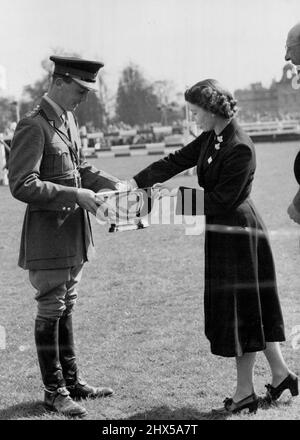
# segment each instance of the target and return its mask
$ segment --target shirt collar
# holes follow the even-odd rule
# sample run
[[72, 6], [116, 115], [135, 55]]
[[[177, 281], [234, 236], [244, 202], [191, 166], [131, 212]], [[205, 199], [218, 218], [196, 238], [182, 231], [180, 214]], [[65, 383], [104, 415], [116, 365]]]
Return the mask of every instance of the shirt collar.
[[45, 93], [44, 98], [53, 109], [59, 118], [65, 113], [65, 110], [51, 98], [46, 94]]

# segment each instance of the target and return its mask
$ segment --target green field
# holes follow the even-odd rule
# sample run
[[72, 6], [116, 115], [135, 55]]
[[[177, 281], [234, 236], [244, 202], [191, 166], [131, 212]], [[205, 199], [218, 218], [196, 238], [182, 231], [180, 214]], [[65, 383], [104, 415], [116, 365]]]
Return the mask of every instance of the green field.
[[[92, 384], [112, 386], [115, 391], [115, 396], [104, 400], [89, 400], [85, 403], [90, 419], [196, 420], [213, 418], [210, 408], [220, 406], [224, 397], [233, 395], [235, 383], [235, 359], [212, 356], [203, 331], [203, 236], [185, 236], [183, 226], [155, 226], [139, 231], [109, 234], [106, 227], [99, 225], [93, 220], [97, 257], [86, 265], [74, 318], [77, 353], [82, 375]], [[23, 215], [25, 206], [12, 198], [7, 187], [0, 187], [0, 256], [1, 260], [0, 293], [0, 325], [6, 329], [6, 349], [0, 350], [0, 419], [61, 419], [65, 418], [45, 411], [41, 400], [43, 395], [33, 336], [33, 330], [36, 306], [26, 272], [16, 266]], [[300, 375], [300, 349], [293, 349], [290, 334], [293, 327], [300, 324], [299, 268], [300, 262], [299, 236], [300, 228], [287, 217], [286, 209], [297, 188], [292, 170], [294, 157], [300, 146], [296, 142], [257, 145], [257, 169], [252, 196], [269, 230], [275, 259], [279, 288], [285, 320], [287, 341], [282, 344], [283, 352], [291, 369]], [[255, 415], [236, 415], [229, 419], [300, 419], [300, 398], [292, 399], [284, 395], [277, 405], [267, 410], [260, 409]], [[90, 160], [97, 166], [121, 178], [128, 178], [152, 161], [154, 157], [142, 157]], [[260, 394], [264, 392], [264, 384], [270, 382], [270, 374], [264, 356], [259, 352], [255, 371], [256, 391]], [[175, 184], [196, 185], [196, 177], [179, 177], [171, 180]]]

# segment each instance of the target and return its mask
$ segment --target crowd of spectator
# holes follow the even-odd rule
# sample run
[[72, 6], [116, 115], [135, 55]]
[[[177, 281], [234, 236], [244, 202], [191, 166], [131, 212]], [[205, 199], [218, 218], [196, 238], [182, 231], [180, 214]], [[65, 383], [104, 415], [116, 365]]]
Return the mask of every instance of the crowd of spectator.
[[101, 144], [101, 149], [111, 148], [111, 146], [122, 145], [132, 145], [163, 142], [166, 136], [166, 135], [177, 134], [182, 134], [184, 130], [184, 121], [178, 121], [169, 126], [163, 126], [159, 123], [144, 124], [143, 126], [130, 126], [122, 122], [121, 123], [109, 124], [105, 130], [99, 133], [99, 141]]

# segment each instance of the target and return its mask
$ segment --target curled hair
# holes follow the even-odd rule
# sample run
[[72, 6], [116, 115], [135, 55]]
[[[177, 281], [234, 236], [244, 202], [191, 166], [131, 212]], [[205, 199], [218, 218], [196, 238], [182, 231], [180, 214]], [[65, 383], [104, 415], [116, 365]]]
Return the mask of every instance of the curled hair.
[[226, 119], [230, 119], [236, 114], [237, 110], [237, 102], [234, 98], [232, 94], [217, 81], [213, 79], [207, 79], [197, 83], [190, 88], [186, 90], [185, 95], [185, 100], [190, 103], [198, 106], [212, 113], [220, 116]]

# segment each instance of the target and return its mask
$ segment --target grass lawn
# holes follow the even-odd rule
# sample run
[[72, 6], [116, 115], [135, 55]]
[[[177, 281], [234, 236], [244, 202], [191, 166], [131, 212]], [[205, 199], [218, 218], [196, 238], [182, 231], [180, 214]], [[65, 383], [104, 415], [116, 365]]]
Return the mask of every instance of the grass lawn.
[[[114, 388], [115, 396], [104, 400], [87, 400], [88, 419], [161, 420], [190, 420], [213, 419], [211, 408], [220, 406], [224, 398], [233, 394], [235, 383], [235, 359], [213, 356], [203, 332], [203, 277], [204, 271], [203, 236], [185, 236], [183, 226], [153, 226], [144, 230], [110, 234], [92, 219], [98, 258], [86, 265], [74, 318], [78, 362], [83, 376], [92, 384], [107, 385]], [[0, 256], [1, 260], [0, 287], [0, 325], [6, 329], [6, 349], [0, 350], [0, 419], [61, 419], [65, 418], [45, 411], [42, 405], [43, 391], [38, 367], [33, 335], [36, 306], [26, 272], [17, 267], [18, 248], [25, 205], [13, 199], [7, 187], [0, 187]], [[300, 228], [287, 217], [286, 209], [297, 188], [292, 171], [294, 158], [299, 147], [296, 142], [257, 145], [257, 169], [252, 196], [269, 230], [275, 259], [278, 281], [286, 327], [287, 341], [282, 344], [283, 353], [291, 369], [300, 374], [300, 350], [293, 349], [290, 334], [293, 327], [300, 324], [299, 270], [300, 260], [299, 240]], [[122, 178], [127, 178], [158, 157], [140, 157], [91, 159], [95, 165]], [[279, 404], [267, 410], [260, 410], [254, 415], [235, 415], [229, 419], [300, 419], [300, 399], [283, 395]], [[264, 393], [264, 385], [270, 381], [270, 374], [264, 356], [259, 352], [255, 369], [256, 393]], [[174, 184], [196, 185], [196, 177], [173, 178]]]

